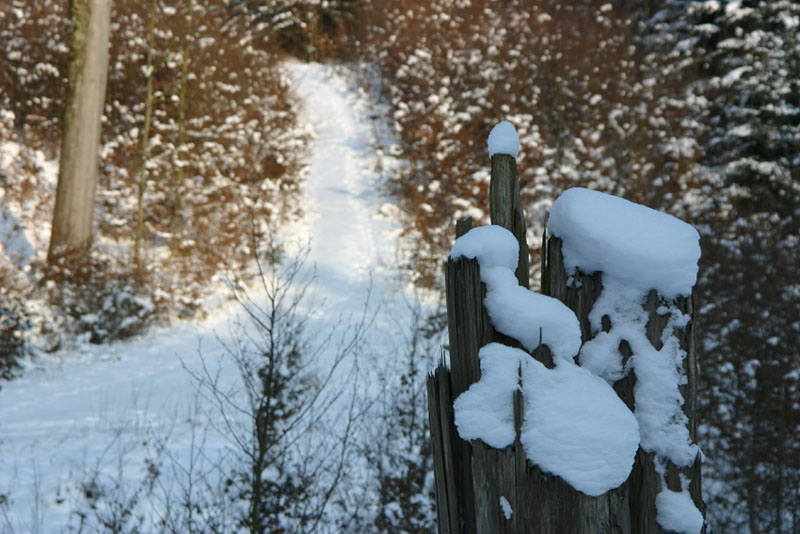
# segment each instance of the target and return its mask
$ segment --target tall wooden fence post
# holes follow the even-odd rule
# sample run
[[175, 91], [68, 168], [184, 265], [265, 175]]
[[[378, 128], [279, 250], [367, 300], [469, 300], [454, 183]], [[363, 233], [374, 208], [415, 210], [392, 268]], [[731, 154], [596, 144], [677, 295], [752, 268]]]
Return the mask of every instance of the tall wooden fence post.
[[[524, 413], [520, 393], [515, 394], [514, 406], [516, 437], [514, 444], [502, 450], [489, 447], [479, 440], [467, 442], [460, 438], [454, 424], [453, 401], [481, 377], [478, 354], [481, 347], [493, 341], [515, 343], [494, 330], [483, 304], [485, 289], [480, 281], [480, 267], [476, 259], [461, 258], [454, 261], [448, 257], [445, 267], [450, 354], [449, 369], [443, 360], [428, 380], [429, 417], [433, 447], [439, 534], [659, 534], [663, 531], [656, 522], [655, 500], [663, 480], [655, 471], [653, 457], [640, 449], [628, 481], [617, 488], [597, 497], [588, 496], [574, 489], [560, 478], [547, 474], [528, 462], [519, 438]], [[542, 292], [562, 301], [577, 314], [584, 343], [593, 336], [588, 314], [602, 291], [602, 274], [586, 275], [578, 273], [574, 283], [568, 283], [559, 238], [544, 236]], [[505, 153], [492, 156], [492, 174], [490, 190], [492, 222], [508, 229], [516, 236], [520, 246], [520, 260], [516, 274], [521, 285], [528, 287], [528, 248], [515, 159]], [[679, 333], [680, 347], [688, 353], [684, 363], [688, 383], [681, 388], [693, 440], [696, 434], [695, 406], [697, 366], [693, 343], [692, 321]], [[690, 468], [681, 470], [667, 463], [666, 486], [675, 491], [681, 490], [681, 478], [689, 479], [691, 496], [698, 508], [704, 511], [700, 491], [700, 461]], [[650, 319], [646, 334], [657, 349], [667, 320], [657, 314], [661, 300], [653, 291], [645, 303]], [[630, 374], [614, 386], [618, 394], [633, 411], [635, 375]], [[547, 348], [542, 346], [531, 355], [547, 366], [552, 366]], [[692, 316], [691, 297], [677, 302], [681, 312]], [[469, 231], [471, 223], [460, 222], [457, 226], [457, 237]], [[507, 518], [500, 505], [501, 497], [511, 505], [512, 515]], [[620, 346], [620, 351], [630, 356], [629, 347]]]
[[[575, 272], [571, 284], [565, 269], [561, 241], [558, 237], [545, 237], [545, 246], [543, 250], [543, 292], [562, 301], [575, 312], [580, 322], [583, 343], [592, 338], [592, 331], [588, 316], [595, 302], [602, 292], [602, 273], [587, 274]], [[661, 477], [656, 473], [653, 453], [647, 453], [639, 448], [632, 472], [627, 482], [627, 498], [630, 508], [631, 534], [659, 534], [663, 532], [656, 520], [656, 510], [655, 499], [661, 489]], [[685, 328], [676, 332], [680, 347], [687, 354], [682, 364], [687, 383], [679, 387], [684, 400], [684, 411], [689, 421], [689, 434], [693, 442], [697, 442], [697, 421], [696, 404], [698, 365], [694, 342], [693, 301], [691, 297], [678, 297], [675, 303], [679, 310], [691, 318]], [[705, 505], [702, 499], [701, 476], [701, 464], [699, 456], [691, 467], [680, 469], [667, 460], [666, 486], [673, 491], [689, 490], [695, 506], [705, 515]], [[647, 333], [648, 340], [657, 350], [662, 346], [661, 338], [669, 316], [658, 315], [658, 310], [664, 299], [652, 290], [643, 305], [648, 314]], [[637, 376], [631, 371], [627, 376], [614, 385], [615, 391], [631, 410], [635, 410], [634, 391]], [[624, 340], [618, 348], [625, 358], [623, 365], [631, 355], [631, 349]], [[681, 475], [689, 481], [689, 488], [681, 488]], [[608, 331], [612, 325], [604, 318], [603, 330]]]
[[529, 288], [529, 250], [526, 235], [526, 227], [524, 213], [521, 204], [518, 173], [515, 158], [510, 155], [498, 153], [491, 156], [490, 209], [490, 217], [492, 224], [501, 226], [511, 231], [517, 239], [519, 244], [519, 262], [515, 273], [520, 284], [524, 287]]
[[[462, 258], [455, 261], [448, 259], [445, 268], [445, 272], [450, 350], [450, 370], [442, 363], [428, 381], [429, 418], [431, 423], [436, 481], [440, 534], [475, 534], [475, 510], [471, 461], [472, 451], [470, 444], [459, 438], [454, 424], [453, 401], [480, 377], [478, 354], [479, 349], [492, 340], [492, 330], [488, 316], [482, 304], [483, 292], [477, 260]], [[458, 223], [457, 236], [464, 235], [470, 228], [472, 223]]]

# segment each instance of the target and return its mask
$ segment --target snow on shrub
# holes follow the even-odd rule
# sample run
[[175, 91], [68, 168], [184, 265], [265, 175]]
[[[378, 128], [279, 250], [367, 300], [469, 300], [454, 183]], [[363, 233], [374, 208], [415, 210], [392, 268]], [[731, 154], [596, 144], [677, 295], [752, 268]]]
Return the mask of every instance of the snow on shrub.
[[108, 257], [103, 250], [98, 248], [83, 262], [58, 263], [52, 266], [48, 275], [49, 300], [65, 322], [66, 331], [85, 336], [90, 343], [103, 343], [133, 336], [146, 328], [156, 316], [157, 303], [141, 289], [150, 285], [144, 272], [130, 269]]
[[13, 370], [18, 364], [18, 360], [27, 354], [28, 348], [23, 332], [30, 327], [30, 321], [22, 299], [9, 294], [6, 290], [0, 287], [0, 378], [5, 379], [11, 378]]

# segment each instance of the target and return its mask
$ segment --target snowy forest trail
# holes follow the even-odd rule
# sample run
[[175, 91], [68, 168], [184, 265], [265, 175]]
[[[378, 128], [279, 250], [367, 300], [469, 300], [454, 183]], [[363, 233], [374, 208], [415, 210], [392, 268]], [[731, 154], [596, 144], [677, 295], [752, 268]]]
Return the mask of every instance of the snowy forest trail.
[[378, 306], [387, 298], [393, 299], [399, 280], [395, 271], [397, 248], [397, 226], [380, 210], [383, 203], [381, 185], [383, 166], [391, 166], [391, 161], [376, 154], [377, 144], [387, 141], [379, 123], [367, 117], [371, 110], [366, 96], [344, 75], [322, 65], [293, 63], [288, 66], [298, 96], [303, 103], [301, 117], [314, 131], [304, 192], [307, 212], [301, 221], [285, 230], [286, 240], [307, 241], [310, 248], [308, 262], [316, 271], [315, 288], [330, 307], [348, 315], [362, 311], [367, 297]]
[[371, 150], [370, 141], [374, 136], [372, 123], [357, 116], [359, 104], [346, 80], [340, 77], [332, 77], [315, 64], [296, 64], [291, 67], [291, 73], [298, 89], [298, 95], [304, 103], [302, 116], [314, 129], [316, 136], [312, 143], [308, 183], [305, 189], [305, 198], [310, 203], [306, 230], [311, 238], [310, 260], [316, 264], [326, 287], [332, 287], [335, 282], [362, 281], [381, 263], [380, 250], [386, 223], [375, 218], [379, 175], [373, 171], [374, 161], [363, 156]]
[[[222, 344], [235, 341], [230, 330], [242, 311], [234, 301], [212, 310], [207, 320], [154, 329], [137, 339], [105, 345], [76, 344], [40, 358], [17, 380], [3, 384], [0, 393], [0, 498], [0, 533], [60, 532], [77, 517], [71, 511], [86, 498], [80, 486], [97, 474], [131, 483], [130, 493], [138, 490], [146, 473], [148, 459], [158, 441], [164, 438], [169, 456], [184, 460], [192, 451], [198, 419], [196, 384], [185, 368], [197, 369], [202, 361], [219, 367], [226, 353]], [[307, 202], [306, 213], [298, 223], [282, 231], [282, 238], [310, 244], [308, 263], [317, 273], [309, 292], [320, 307], [307, 329], [318, 334], [366, 313], [372, 325], [359, 349], [367, 363], [358, 365], [368, 369], [397, 351], [405, 336], [406, 285], [392, 267], [398, 234], [395, 224], [379, 214], [382, 200], [379, 188], [378, 156], [374, 150], [375, 124], [368, 116], [369, 107], [344, 74], [319, 64], [291, 64], [287, 66], [303, 108], [302, 116], [314, 131], [304, 189]], [[204, 440], [206, 457], [222, 454], [229, 444], [222, 435], [211, 433]], [[224, 380], [234, 380], [237, 372], [229, 366], [219, 368]], [[255, 288], [250, 296], [257, 302], [260, 296]]]

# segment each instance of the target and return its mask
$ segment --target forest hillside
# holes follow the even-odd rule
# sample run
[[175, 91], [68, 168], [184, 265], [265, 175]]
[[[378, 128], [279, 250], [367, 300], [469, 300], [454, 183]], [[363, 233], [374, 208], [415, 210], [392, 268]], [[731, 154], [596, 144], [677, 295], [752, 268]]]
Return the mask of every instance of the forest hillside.
[[[244, 458], [264, 458], [303, 442], [306, 455], [262, 465], [239, 464], [238, 478], [217, 478], [221, 464], [211, 460], [198, 498], [191, 492], [193, 476], [164, 478], [161, 472], [188, 470], [160, 437], [134, 456], [149, 467], [100, 482], [110, 468], [63, 476], [51, 493], [23, 497], [20, 488], [30, 484], [18, 464], [0, 462], [0, 531], [197, 532], [434, 532], [424, 377], [443, 348], [442, 261], [452, 246], [454, 221], [471, 216], [475, 225], [488, 224], [489, 167], [486, 140], [494, 124], [508, 119], [520, 135], [520, 190], [527, 219], [531, 280], [537, 280], [546, 215], [559, 194], [575, 185], [609, 193], [679, 217], [700, 232], [702, 253], [694, 303], [699, 370], [698, 401], [707, 519], [716, 533], [800, 532], [800, 2], [793, 0], [182, 0], [177, 2], [116, 0], [113, 5], [92, 246], [77, 264], [47, 262], [67, 91], [70, 33], [69, 3], [64, 0], [8, 0], [0, 10], [0, 409], [32, 390], [64, 362], [120, 355], [121, 362], [148, 366], [130, 355], [142, 350], [154, 359], [199, 352], [188, 340], [166, 352], [155, 350], [172, 331], [197, 325], [209, 341], [235, 308], [256, 319], [256, 329], [226, 339], [217, 354], [233, 356], [232, 367], [252, 376], [249, 423], [257, 450], [238, 447]], [[321, 345], [338, 348], [313, 365], [299, 356], [316, 352], [288, 335], [283, 352], [258, 345], [275, 332], [327, 331]], [[332, 306], [314, 316], [296, 288], [309, 272], [310, 266]], [[382, 386], [351, 396], [328, 385], [366, 367], [362, 380]], [[287, 315], [266, 320], [251, 308], [283, 300]], [[346, 439], [322, 446], [315, 431], [293, 433], [320, 424]], [[212, 375], [185, 364], [197, 380], [182, 390], [216, 385]], [[0, 419], [0, 459], [16, 448]], [[260, 402], [279, 406], [280, 417], [265, 427]], [[340, 299], [355, 278], [366, 282], [345, 306]], [[313, 463], [313, 446], [326, 447], [336, 459]], [[322, 406], [337, 407], [310, 417], [302, 406]], [[386, 422], [373, 428], [363, 422], [372, 416]], [[266, 360], [247, 360], [251, 346]], [[403, 354], [388, 365], [385, 353]], [[204, 393], [219, 402], [219, 388]], [[349, 360], [359, 352], [363, 367]]]

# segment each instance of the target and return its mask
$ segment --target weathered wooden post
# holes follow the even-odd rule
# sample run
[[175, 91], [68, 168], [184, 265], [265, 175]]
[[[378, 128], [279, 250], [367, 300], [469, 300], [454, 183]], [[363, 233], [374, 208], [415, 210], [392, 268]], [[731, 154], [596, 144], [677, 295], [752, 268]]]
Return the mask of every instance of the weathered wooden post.
[[[513, 406], [515, 441], [504, 449], [491, 448], [478, 439], [468, 442], [461, 439], [454, 423], [453, 401], [481, 378], [478, 354], [482, 347], [494, 341], [519, 348], [521, 343], [495, 331], [484, 304], [487, 288], [482, 284], [479, 260], [462, 257], [446, 261], [445, 269], [450, 347], [450, 368], [443, 361], [428, 380], [429, 413], [433, 445], [439, 527], [440, 534], [525, 534], [659, 534], [664, 532], [659, 523], [677, 524], [662, 517], [658, 522], [656, 500], [665, 488], [672, 491], [666, 496], [672, 498], [688, 491], [697, 509], [705, 512], [700, 494], [700, 459], [680, 469], [669, 460], [639, 448], [628, 482], [597, 496], [584, 495], [556, 475], [547, 474], [529, 461], [520, 439], [525, 404], [519, 391], [514, 394]], [[542, 293], [558, 299], [574, 311], [579, 321], [582, 341], [587, 343], [600, 333], [595, 323], [593, 327], [589, 314], [603, 291], [603, 273], [567, 272], [560, 238], [544, 235]], [[695, 405], [697, 365], [694, 353], [691, 296], [671, 300], [669, 313], [665, 312], [665, 299], [652, 290], [643, 305], [648, 315], [646, 337], [655, 350], [660, 350], [668, 323], [686, 357], [682, 364], [687, 381], [680, 388], [692, 443], [696, 435]], [[528, 288], [528, 253], [515, 159], [514, 148], [492, 155], [491, 222], [510, 230], [518, 242], [520, 259], [515, 273], [520, 285]], [[613, 384], [614, 390], [631, 411], [635, 410], [636, 372], [629, 372]], [[541, 345], [530, 355], [550, 369], [554, 365], [547, 347]], [[618, 350], [627, 360], [633, 354], [627, 340], [621, 339]], [[470, 221], [457, 224], [457, 238], [471, 229]], [[676, 313], [689, 319], [678, 328], [670, 320]], [[609, 317], [602, 317], [602, 331], [608, 332], [614, 325]]]
[[[574, 310], [581, 324], [582, 339], [581, 364], [591, 357], [591, 347], [601, 338], [618, 340], [617, 351], [621, 357], [620, 369], [625, 371], [624, 377], [612, 379], [615, 392], [640, 419], [642, 442], [626, 487], [630, 509], [631, 533], [662, 533], [662, 524], [674, 524], [656, 504], [660, 500], [690, 498], [692, 503], [684, 503], [693, 531], [706, 513], [701, 493], [701, 463], [696, 444], [697, 434], [696, 404], [698, 365], [695, 349], [692, 293], [700, 251], [696, 231], [681, 221], [614, 197], [609, 197], [611, 207], [616, 210], [638, 214], [638, 220], [625, 221], [644, 225], [654, 231], [648, 237], [657, 247], [642, 246], [647, 252], [629, 251], [626, 260], [635, 265], [641, 262], [640, 273], [624, 272], [621, 276], [619, 266], [601, 268], [591, 276], [574, 267], [569, 273], [565, 265], [564, 241], [557, 235], [564, 232], [562, 221], [548, 222], [549, 235], [544, 235], [542, 291], [561, 300]], [[675, 392], [661, 391], [665, 398], [671, 393], [678, 401], [671, 424], [677, 446], [667, 447], [653, 441], [646, 411], [651, 408], [636, 405], [650, 402], [643, 390], [652, 387], [645, 363], [657, 355], [676, 366]], [[582, 198], [584, 207], [594, 199], [603, 200], [596, 193], [584, 190], [570, 190], [561, 197]], [[597, 309], [597, 303], [607, 286], [612, 286], [608, 291], [629, 294]], [[643, 316], [632, 321], [619, 312], [620, 308]], [[579, 230], [587, 240], [597, 236], [585, 227]], [[612, 263], [616, 260], [604, 258], [598, 264]], [[614, 330], [621, 325], [624, 335]], [[685, 425], [674, 422], [684, 417]], [[629, 278], [622, 283], [620, 276]], [[660, 441], [669, 441], [669, 435]]]
[[515, 273], [521, 285], [526, 288], [530, 287], [529, 280], [529, 253], [526, 235], [526, 226], [521, 201], [518, 174], [515, 157], [509, 154], [498, 153], [491, 156], [490, 207], [490, 217], [492, 224], [501, 226], [511, 231], [519, 242], [519, 262]]
[[[480, 347], [491, 341], [494, 332], [482, 303], [483, 295], [477, 259], [460, 259], [456, 261], [447, 260], [445, 272], [450, 348], [450, 370], [442, 362], [427, 382], [429, 413], [433, 454], [434, 458], [439, 530], [441, 534], [475, 534], [473, 483], [471, 460], [472, 452], [470, 444], [460, 439], [454, 426], [453, 401], [480, 377], [478, 354]], [[457, 224], [457, 236], [463, 235], [471, 228], [471, 220]]]
[[[545, 234], [543, 256], [542, 292], [559, 299], [574, 310], [581, 324], [582, 338], [585, 343], [594, 337], [589, 319], [589, 315], [603, 288], [602, 274], [598, 272], [590, 275], [577, 271], [571, 283], [565, 268], [561, 238]], [[635, 534], [659, 534], [664, 532], [656, 520], [656, 498], [661, 488], [661, 478], [656, 471], [653, 453], [647, 453], [639, 448], [633, 469], [627, 483], [626, 498], [630, 510], [631, 532]], [[679, 387], [684, 400], [684, 411], [689, 421], [689, 434], [693, 443], [697, 441], [697, 410], [696, 405], [698, 364], [694, 343], [694, 322], [690, 319], [685, 327], [676, 332], [680, 347], [687, 355], [682, 363], [687, 382]], [[665, 483], [668, 489], [677, 492], [688, 489], [696, 507], [705, 515], [705, 505], [702, 499], [701, 472], [701, 463], [699, 455], [689, 468], [678, 468], [670, 460], [666, 461]], [[654, 348], [661, 349], [663, 344], [661, 337], [670, 316], [659, 314], [659, 310], [665, 299], [653, 290], [648, 293], [643, 306], [648, 316], [646, 331], [648, 340]], [[615, 391], [631, 410], [635, 409], [634, 390], [636, 382], [636, 372], [632, 372], [614, 384]], [[693, 319], [693, 301], [691, 296], [676, 297], [674, 304], [681, 313]], [[632, 352], [628, 342], [624, 340], [620, 343], [619, 350], [624, 357], [623, 365], [627, 365]], [[602, 330], [607, 332], [612, 328], [608, 316], [602, 318]], [[688, 488], [682, 487], [681, 476], [689, 482]]]

